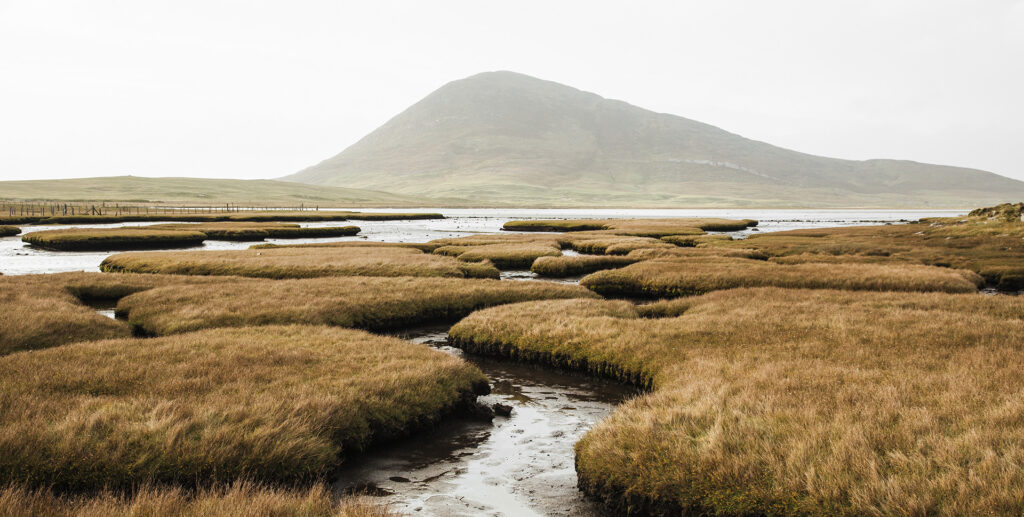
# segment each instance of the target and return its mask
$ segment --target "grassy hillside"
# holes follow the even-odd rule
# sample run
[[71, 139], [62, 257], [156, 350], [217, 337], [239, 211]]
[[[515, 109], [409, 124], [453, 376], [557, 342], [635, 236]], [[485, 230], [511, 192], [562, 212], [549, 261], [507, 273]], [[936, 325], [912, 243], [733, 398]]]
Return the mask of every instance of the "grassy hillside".
[[[422, 197], [351, 188], [314, 186], [282, 181], [187, 178], [149, 178], [129, 176], [52, 180], [8, 181], [0, 182], [0, 200], [33, 200], [139, 202], [205, 204], [235, 203], [256, 205], [295, 206], [300, 204], [326, 206], [438, 206], [446, 202], [426, 200]], [[453, 204], [459, 204], [459, 200], [446, 200]]]
[[448, 83], [336, 156], [282, 179], [320, 185], [339, 185], [437, 197], [452, 197], [518, 205], [663, 206], [745, 206], [760, 207], [811, 206], [828, 207], [851, 206], [959, 207], [1015, 200], [1024, 197], [1024, 183], [983, 171], [894, 160], [849, 161], [809, 155], [750, 140], [709, 125], [673, 115], [656, 113], [563, 85], [509, 72], [491, 72]]

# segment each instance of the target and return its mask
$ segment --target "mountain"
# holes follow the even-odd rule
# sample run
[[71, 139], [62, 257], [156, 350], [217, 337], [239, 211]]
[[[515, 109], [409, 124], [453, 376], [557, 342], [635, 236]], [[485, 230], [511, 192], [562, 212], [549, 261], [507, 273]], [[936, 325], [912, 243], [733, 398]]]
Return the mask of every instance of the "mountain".
[[187, 178], [150, 178], [129, 176], [51, 180], [0, 181], [0, 200], [92, 201], [209, 204], [232, 203], [247, 205], [295, 206], [299, 204], [329, 206], [393, 206], [397, 207], [438, 206], [438, 201], [430, 201], [420, 197], [350, 188], [315, 186], [282, 181]]
[[657, 113], [552, 82], [512, 72], [489, 72], [448, 83], [332, 158], [282, 179], [302, 183], [376, 189], [412, 195], [471, 199], [481, 204], [500, 203], [534, 206], [671, 206], [956, 207], [987, 205], [1024, 198], [1024, 183], [979, 170], [894, 160], [850, 161], [810, 155], [751, 140], [713, 126], [674, 115]]

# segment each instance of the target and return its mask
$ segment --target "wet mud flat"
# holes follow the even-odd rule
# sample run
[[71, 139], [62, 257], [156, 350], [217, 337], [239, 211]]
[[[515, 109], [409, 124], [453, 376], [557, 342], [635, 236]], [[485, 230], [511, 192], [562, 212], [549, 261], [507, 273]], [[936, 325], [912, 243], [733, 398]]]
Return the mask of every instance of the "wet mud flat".
[[347, 459], [333, 488], [341, 493], [363, 493], [399, 512], [429, 515], [582, 516], [608, 515], [598, 502], [586, 498], [577, 488], [573, 447], [582, 435], [624, 400], [638, 393], [635, 388], [612, 382], [546, 368], [507, 362], [464, 353], [447, 345], [447, 326], [433, 326], [400, 332], [397, 336], [434, 347], [459, 356], [476, 365], [492, 380], [492, 394], [478, 398], [479, 402], [488, 406], [498, 403], [513, 407], [510, 417], [496, 416], [492, 422], [464, 419], [452, 421], [426, 433]]

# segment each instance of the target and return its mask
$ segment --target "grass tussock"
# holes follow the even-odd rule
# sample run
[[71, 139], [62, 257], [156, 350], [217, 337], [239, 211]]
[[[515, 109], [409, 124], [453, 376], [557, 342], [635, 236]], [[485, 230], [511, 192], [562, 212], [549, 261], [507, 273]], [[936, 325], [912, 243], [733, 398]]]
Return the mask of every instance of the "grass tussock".
[[488, 262], [470, 263], [443, 256], [424, 253], [415, 249], [399, 247], [337, 247], [297, 248], [282, 247], [250, 250], [181, 252], [152, 252], [116, 254], [101, 262], [101, 270], [108, 272], [148, 273], [195, 275], [229, 275], [281, 279], [286, 278], [307, 278], [325, 276], [422, 276], [472, 278], [499, 278], [499, 271]]
[[19, 235], [21, 233], [21, 229], [19, 227], [13, 226], [4, 225], [0, 225], [0, 237], [6, 237]]
[[207, 237], [205, 233], [197, 231], [159, 230], [145, 228], [113, 228], [105, 229], [83, 228], [30, 232], [22, 236], [23, 241], [39, 248], [62, 251], [105, 250], [199, 246]]
[[552, 256], [540, 257], [532, 264], [531, 271], [545, 277], [561, 278], [586, 274], [601, 270], [624, 267], [640, 260], [626, 256], [608, 255], [580, 255], [578, 256]]
[[314, 279], [273, 281], [241, 279], [204, 286], [171, 286], [154, 289], [129, 296], [119, 302], [117, 310], [137, 332], [149, 335], [164, 335], [214, 327], [236, 327], [275, 324], [324, 324], [372, 330], [386, 330], [436, 322], [454, 321], [484, 307], [532, 300], [581, 297], [596, 298], [594, 294], [579, 286], [533, 282], [505, 282], [493, 280], [440, 279], [436, 278], [327, 277]]
[[271, 238], [287, 239], [296, 238], [314, 238], [351, 236], [359, 233], [360, 228], [354, 226], [332, 227], [302, 227], [296, 223], [289, 223], [267, 222], [262, 223], [246, 222], [218, 222], [216, 223], [182, 224], [168, 224], [149, 226], [150, 229], [160, 229], [198, 231], [206, 234], [209, 239], [216, 240], [243, 241], [255, 241]]
[[976, 292], [983, 281], [978, 275], [967, 271], [918, 265], [896, 264], [833, 264], [811, 263], [783, 265], [757, 260], [715, 257], [646, 260], [620, 269], [599, 271], [583, 278], [581, 284], [603, 295], [614, 296], [655, 298], [697, 295], [713, 291], [743, 287], [778, 287], [808, 289], [836, 289], [890, 291], [934, 291], [956, 293]]
[[125, 324], [100, 315], [94, 310], [84, 305], [72, 294], [63, 290], [40, 291], [39, 286], [12, 282], [18, 277], [3, 277], [0, 281], [0, 313], [5, 321], [0, 327], [0, 355], [5, 355], [16, 351], [47, 348], [72, 342], [130, 336], [129, 329]]
[[635, 250], [644, 249], [672, 248], [672, 245], [655, 238], [611, 235], [579, 235], [569, 239], [569, 245], [572, 249], [581, 253], [592, 254], [626, 255]]
[[229, 485], [202, 489], [197, 492], [189, 492], [177, 487], [157, 486], [144, 486], [130, 493], [107, 491], [85, 495], [58, 495], [48, 490], [39, 490], [13, 485], [0, 489], [0, 515], [9, 516], [92, 517], [162, 515], [171, 515], [183, 517], [202, 517], [214, 515], [278, 516], [295, 515], [310, 517], [394, 517], [398, 515], [367, 499], [351, 498], [338, 501], [331, 495], [329, 487], [319, 484], [303, 489], [291, 489], [271, 487], [249, 482], [236, 482]]
[[937, 218], [910, 224], [814, 229], [764, 233], [731, 243], [712, 243], [716, 246], [732, 246], [757, 249], [781, 263], [825, 262], [830, 263], [898, 263], [921, 264], [970, 270], [981, 275], [989, 285], [1006, 290], [1024, 290], [1024, 225], [1014, 211], [1008, 219], [996, 208], [971, 212], [977, 215], [963, 218]]
[[506, 222], [501, 229], [508, 231], [531, 232], [564, 232], [585, 231], [602, 230], [609, 229], [604, 221], [592, 220], [522, 220], [520, 221], [512, 221]]
[[594, 231], [604, 231], [612, 234], [659, 238], [670, 235], [700, 235], [707, 231], [738, 231], [758, 224], [753, 220], [737, 220], [713, 218], [667, 218], [665, 219], [609, 219], [587, 220], [537, 220], [509, 221], [503, 226], [503, 230], [512, 231], [563, 232]]
[[730, 235], [718, 234], [713, 234], [709, 235], [694, 235], [690, 236], [680, 235], [672, 235], [661, 237], [661, 240], [681, 247], [695, 247], [715, 242], [732, 241], [733, 239]]
[[700, 258], [708, 259], [717, 257], [724, 258], [741, 258], [757, 260], [769, 260], [768, 256], [762, 252], [754, 249], [713, 247], [704, 245], [696, 247], [643, 248], [632, 251], [626, 256], [637, 261], [641, 260], [678, 258], [683, 259], [691, 258], [693, 259]]
[[584, 370], [649, 386], [652, 392], [622, 405], [576, 444], [576, 465], [582, 488], [622, 511], [645, 513], [860, 515], [1016, 515], [1024, 505], [1024, 405], [1019, 401], [1024, 385], [1018, 366], [1024, 358], [1024, 299], [936, 293], [889, 293], [761, 288], [721, 291], [680, 302], [679, 316], [645, 320], [629, 303], [592, 300], [546, 301], [504, 306], [473, 313], [450, 330], [453, 342], [467, 350]]
[[491, 244], [475, 246], [443, 246], [436, 249], [432, 253], [443, 255], [454, 256], [464, 261], [474, 262], [489, 261], [500, 269], [529, 269], [536, 259], [543, 257], [555, 257], [561, 255], [561, 248], [555, 244], [533, 243], [510, 243], [508, 244]]
[[0, 357], [0, 482], [67, 490], [126, 488], [148, 483], [175, 483], [187, 486], [205, 486], [245, 478], [271, 483], [289, 483], [320, 478], [342, 463], [344, 456], [376, 442], [403, 435], [471, 402], [487, 383], [480, 370], [448, 354], [399, 340], [346, 329], [309, 326], [268, 326], [259, 328], [219, 329], [146, 340], [126, 339], [81, 343]]
[[63, 273], [59, 274], [12, 276], [0, 279], [0, 314], [4, 315], [4, 324], [0, 326], [0, 355], [5, 355], [16, 351], [47, 348], [75, 342], [130, 336], [129, 328], [125, 323], [105, 317], [83, 303], [97, 301], [113, 302], [127, 295], [160, 286], [175, 285], [195, 285], [220, 279], [158, 275], [131, 275], [88, 273]]
[[662, 249], [670, 249], [675, 247], [657, 239], [648, 237], [639, 237], [601, 232], [582, 231], [558, 235], [546, 234], [506, 234], [476, 235], [459, 238], [433, 240], [430, 244], [439, 244], [446, 247], [453, 247], [453, 251], [464, 248], [492, 246], [506, 246], [512, 249], [517, 245], [527, 249], [570, 249], [581, 253], [596, 254], [625, 255], [634, 250], [655, 248]]
[[355, 247], [384, 248], [388, 247], [411, 248], [420, 250], [429, 254], [442, 245], [431, 243], [407, 243], [385, 242], [363, 241], [333, 241], [331, 242], [324, 242], [293, 244], [275, 244], [269, 243], [253, 245], [250, 249], [292, 248], [338, 248]]
[[443, 238], [430, 241], [430, 243], [440, 246], [475, 246], [517, 244], [532, 244], [568, 247], [568, 241], [564, 235], [541, 234], [520, 234], [514, 233], [488, 234], [484, 233], [455, 238]]

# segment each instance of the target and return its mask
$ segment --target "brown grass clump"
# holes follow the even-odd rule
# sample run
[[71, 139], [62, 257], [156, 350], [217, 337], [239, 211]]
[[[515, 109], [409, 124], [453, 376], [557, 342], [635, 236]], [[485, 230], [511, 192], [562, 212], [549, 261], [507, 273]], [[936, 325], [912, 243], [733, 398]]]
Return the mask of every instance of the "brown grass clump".
[[[730, 243], [712, 243], [716, 246], [733, 246], [757, 249], [781, 263], [811, 262], [891, 262], [933, 265], [971, 270], [983, 276], [988, 284], [1006, 290], [1024, 290], [1024, 224], [1017, 218], [1010, 223], [998, 216], [979, 215], [974, 217], [933, 219], [912, 224], [815, 229], [765, 233]], [[986, 214], [983, 210], [975, 213]]]
[[213, 282], [207, 278], [153, 275], [129, 275], [90, 273], [63, 273], [56, 274], [13, 276], [0, 278], [0, 312], [3, 316], [4, 324], [0, 326], [0, 355], [22, 350], [47, 348], [79, 341], [94, 340], [129, 336], [129, 327], [124, 323], [103, 316], [81, 302], [113, 301], [130, 294], [158, 286], [171, 285], [191, 285]]
[[23, 241], [37, 247], [53, 250], [64, 251], [106, 250], [199, 246], [207, 237], [204, 233], [196, 231], [156, 230], [145, 228], [111, 228], [105, 229], [83, 228], [74, 228], [70, 229], [38, 231], [29, 233], [22, 236]]
[[166, 224], [149, 226], [150, 229], [162, 229], [196, 231], [206, 234], [209, 239], [218, 240], [243, 241], [262, 240], [268, 238], [312, 238], [350, 236], [358, 234], [361, 229], [355, 226], [333, 227], [300, 227], [297, 223], [255, 222], [218, 222], [214, 223], [184, 224]]
[[484, 233], [455, 238], [445, 238], [433, 240], [429, 243], [441, 246], [477, 246], [507, 244], [539, 244], [544, 245], [567, 246], [567, 240], [565, 235], [543, 234], [529, 234], [503, 233], [497, 234]]
[[250, 246], [250, 249], [293, 248], [330, 248], [363, 247], [377, 248], [386, 247], [414, 248], [429, 254], [442, 245], [430, 243], [379, 242], [371, 241], [333, 241], [331, 242], [323, 242], [292, 244], [277, 244], [267, 243]]
[[768, 256], [762, 252], [754, 249], [713, 247], [704, 245], [693, 247], [643, 248], [632, 251], [626, 256], [637, 261], [664, 258], [712, 258], [716, 257], [733, 258], [744, 258], [756, 260], [769, 260]]
[[54, 517], [100, 517], [117, 516], [172, 515], [182, 517], [202, 517], [218, 515], [274, 516], [297, 515], [312, 517], [392, 517], [397, 515], [382, 506], [365, 499], [351, 498], [336, 502], [328, 487], [319, 484], [307, 489], [284, 489], [243, 482], [236, 482], [223, 487], [208, 488], [192, 493], [173, 487], [145, 486], [129, 494], [110, 491], [87, 495], [59, 496], [48, 490], [34, 490], [14, 485], [0, 489], [0, 515], [12, 516], [44, 515]]
[[516, 246], [539, 249], [548, 248], [553, 250], [570, 249], [581, 253], [596, 254], [609, 254], [624, 255], [636, 249], [658, 248], [669, 249], [675, 247], [657, 239], [648, 237], [639, 237], [602, 232], [580, 231], [560, 235], [542, 234], [498, 234], [476, 235], [459, 238], [433, 240], [430, 244], [439, 244], [445, 247], [453, 247], [453, 251], [463, 248], [491, 246], [507, 246], [512, 249]]
[[385, 330], [441, 321], [454, 321], [480, 308], [531, 300], [582, 297], [597, 298], [594, 294], [579, 286], [533, 282], [503, 282], [495, 280], [440, 279], [436, 278], [328, 277], [314, 279], [273, 281], [241, 279], [205, 286], [171, 286], [138, 293], [120, 300], [116, 313], [126, 317], [135, 331], [149, 335], [163, 335], [215, 327], [233, 327], [274, 324], [324, 324], [373, 330]]
[[508, 231], [533, 232], [564, 232], [585, 231], [604, 230], [608, 229], [606, 221], [602, 220], [523, 220], [519, 221], [512, 221], [506, 222], [501, 229]]
[[669, 235], [699, 235], [707, 231], [738, 231], [758, 224], [753, 220], [736, 220], [713, 218], [667, 218], [665, 219], [609, 219], [587, 220], [539, 220], [509, 221], [503, 226], [503, 230], [514, 231], [565, 232], [590, 231], [605, 231], [612, 234], [660, 238]]
[[584, 436], [576, 447], [576, 464], [582, 488], [624, 512], [676, 514], [759, 515], [1016, 515], [1024, 505], [1024, 409], [1024, 379], [1018, 367], [1024, 360], [1024, 299], [933, 293], [885, 293], [767, 288], [721, 291], [688, 300], [679, 317], [642, 320], [629, 303], [592, 300], [546, 301], [504, 306], [473, 313], [450, 330], [454, 343], [468, 350], [579, 369], [647, 385], [653, 392], [626, 403]]
[[21, 233], [21, 229], [15, 226], [0, 225], [0, 237], [4, 237], [15, 236]]
[[94, 310], [80, 303], [79, 299], [64, 290], [40, 291], [37, 286], [12, 282], [18, 277], [3, 277], [0, 281], [0, 309], [4, 322], [0, 327], [0, 356], [22, 350], [47, 348], [71, 342], [129, 336], [129, 329], [125, 324], [100, 315]]
[[661, 240], [681, 247], [695, 247], [710, 243], [726, 241], [730, 241], [734, 240], [731, 236], [722, 234], [714, 234], [710, 235], [696, 235], [692, 236], [672, 235], [662, 237]]
[[893, 264], [828, 264], [812, 263], [785, 265], [746, 259], [710, 257], [700, 258], [658, 259], [639, 262], [621, 269], [600, 271], [583, 278], [581, 284], [603, 295], [654, 298], [696, 295], [712, 291], [742, 287], [771, 287], [892, 291], [937, 291], [955, 293], [975, 292], [984, 281], [972, 272], [917, 265]]
[[286, 483], [320, 478], [339, 465], [346, 454], [363, 449], [370, 443], [399, 436], [472, 402], [488, 381], [478, 369], [450, 355], [394, 338], [381, 337], [355, 330], [308, 326], [269, 326], [257, 328], [219, 329], [147, 340], [127, 339], [81, 343], [0, 357], [0, 482], [73, 490], [131, 487], [152, 482], [205, 486], [241, 478]]
[[569, 244], [572, 249], [581, 253], [592, 254], [625, 255], [635, 250], [642, 249], [672, 248], [674, 246], [655, 238], [609, 235], [582, 235], [568, 240]]
[[560, 247], [554, 244], [532, 243], [512, 243], [508, 244], [492, 244], [476, 246], [443, 246], [436, 249], [432, 253], [457, 257], [461, 260], [472, 262], [489, 261], [500, 269], [529, 269], [536, 259], [543, 257], [553, 257], [561, 255]]
[[554, 256], [540, 257], [532, 264], [531, 271], [541, 276], [558, 278], [581, 275], [601, 270], [624, 267], [640, 260], [626, 256], [592, 255], [580, 255], [578, 256]]
[[110, 256], [101, 263], [101, 270], [108, 272], [122, 272], [202, 275], [230, 275], [269, 278], [306, 278], [324, 276], [420, 276], [488, 278], [499, 278], [499, 271], [488, 263], [468, 263], [437, 255], [427, 254], [415, 249], [396, 247], [368, 247], [288, 248], [283, 247], [251, 250], [127, 253]]

